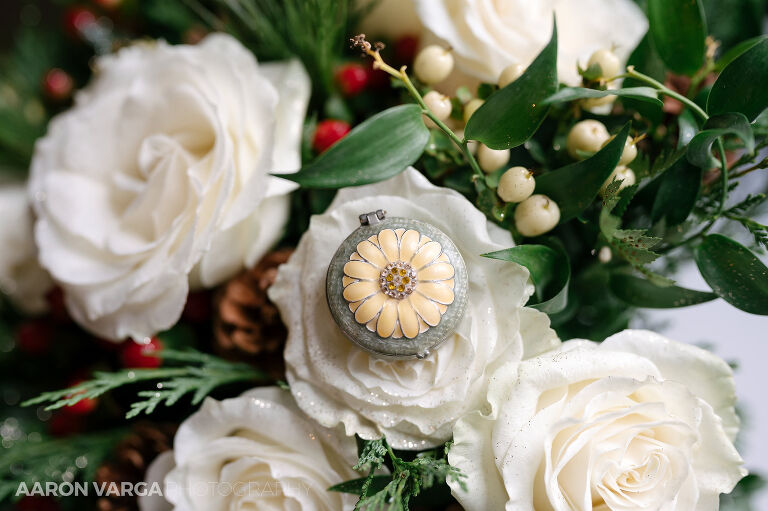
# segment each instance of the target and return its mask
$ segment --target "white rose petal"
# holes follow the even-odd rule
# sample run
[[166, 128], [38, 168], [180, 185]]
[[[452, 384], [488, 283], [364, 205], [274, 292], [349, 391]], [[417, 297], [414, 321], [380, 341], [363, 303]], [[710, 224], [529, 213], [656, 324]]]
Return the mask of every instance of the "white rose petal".
[[40, 267], [37, 258], [37, 249], [34, 242], [33, 229], [33, 215], [27, 196], [25, 184], [0, 184], [0, 217], [2, 221], [0, 228], [0, 286], [0, 292], [8, 296], [13, 304], [22, 311], [31, 314], [44, 312], [47, 308], [45, 295], [53, 285], [51, 278], [45, 270]]
[[489, 414], [474, 413], [459, 420], [454, 430], [455, 443], [449, 454], [449, 462], [467, 474], [467, 492], [450, 482], [455, 496], [467, 511], [494, 509], [574, 511], [626, 511], [640, 509], [665, 511], [718, 510], [719, 494], [729, 492], [746, 472], [731, 440], [739, 426], [734, 410], [733, 375], [725, 362], [704, 350], [668, 340], [649, 331], [624, 331], [599, 344], [583, 341], [568, 341], [557, 350], [516, 365], [504, 366], [495, 373], [488, 392]]
[[[285, 353], [288, 380], [299, 407], [327, 428], [343, 424], [348, 435], [358, 434], [367, 440], [385, 435], [396, 448], [416, 449], [438, 445], [451, 437], [452, 425], [458, 417], [482, 406], [490, 372], [506, 362], [514, 362], [550, 349], [559, 342], [551, 329], [546, 314], [522, 307], [533, 291], [526, 269], [514, 264], [483, 258], [480, 254], [513, 246], [511, 234], [486, 221], [485, 216], [457, 192], [432, 185], [413, 168], [396, 177], [378, 184], [341, 190], [325, 214], [314, 217], [291, 259], [281, 267], [270, 294], [290, 330]], [[443, 231], [453, 240], [466, 262], [469, 278], [469, 305], [456, 333], [426, 360], [392, 360], [379, 358], [360, 349], [344, 336], [333, 321], [325, 297], [325, 277], [328, 265], [341, 242], [359, 226], [359, 214], [384, 208], [390, 216], [406, 217], [431, 223]]]
[[41, 262], [64, 288], [68, 309], [75, 320], [101, 337], [117, 340], [150, 336], [176, 323], [191, 285], [213, 286], [259, 258], [279, 238], [288, 216], [288, 182], [268, 175], [273, 172], [292, 172], [298, 170], [301, 128], [309, 95], [309, 78], [297, 62], [259, 65], [246, 49], [229, 35], [213, 34], [196, 46], [139, 43], [97, 60], [94, 80], [77, 95], [74, 108], [51, 121], [48, 134], [37, 143], [29, 189], [38, 217], [36, 232]]
[[558, 26], [558, 74], [560, 81], [573, 86], [580, 84], [577, 63], [584, 67], [592, 52], [615, 45], [617, 55], [623, 63], [646, 32], [649, 24], [641, 9], [630, 0], [501, 0], [497, 1], [477, 0], [415, 0], [420, 19], [427, 29], [453, 49], [458, 67], [467, 74], [485, 82], [496, 83], [502, 71], [510, 65], [519, 64], [527, 67], [550, 40], [554, 12]]
[[232, 509], [290, 509], [298, 511], [329, 511], [352, 510], [357, 499], [354, 495], [328, 491], [329, 486], [362, 476], [351, 468], [357, 460], [356, 442], [336, 431], [320, 427], [302, 414], [288, 392], [274, 387], [254, 389], [236, 398], [218, 401], [208, 398], [199, 410], [181, 425], [175, 437], [173, 456], [160, 456], [147, 473], [147, 483], [162, 480], [165, 472], [164, 499], [157, 496], [144, 497], [140, 502], [142, 511], [158, 511], [169, 509], [180, 511], [224, 511]]

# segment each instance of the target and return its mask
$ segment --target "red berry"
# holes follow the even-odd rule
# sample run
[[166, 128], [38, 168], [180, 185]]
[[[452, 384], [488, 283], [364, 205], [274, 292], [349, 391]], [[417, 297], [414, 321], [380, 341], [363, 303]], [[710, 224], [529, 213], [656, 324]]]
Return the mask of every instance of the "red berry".
[[96, 16], [94, 12], [87, 8], [75, 6], [70, 8], [65, 12], [64, 21], [66, 31], [72, 36], [79, 39], [87, 28], [96, 22]]
[[[85, 398], [72, 405], [67, 406], [61, 409], [69, 414], [78, 415], [86, 415], [91, 413], [98, 405], [98, 399]], [[83, 382], [81, 380], [76, 380], [71, 383], [70, 387], [73, 387]], [[70, 397], [81, 393], [82, 391], [71, 394], [67, 397]]]
[[65, 409], [54, 412], [48, 423], [48, 431], [52, 436], [59, 437], [64, 437], [79, 433], [83, 430], [83, 418], [77, 414], [69, 413], [66, 408]]
[[395, 62], [401, 65], [411, 64], [415, 58], [419, 44], [419, 37], [412, 35], [407, 35], [400, 38], [396, 41], [394, 46]]
[[325, 120], [318, 123], [313, 140], [313, 147], [317, 153], [322, 153], [335, 143], [346, 135], [351, 129], [349, 123], [339, 120]]
[[17, 343], [20, 350], [31, 355], [40, 355], [47, 352], [54, 336], [54, 330], [51, 325], [41, 320], [31, 320], [23, 323], [19, 326], [16, 333]]
[[336, 79], [343, 94], [347, 96], [354, 96], [361, 93], [368, 85], [370, 81], [370, 72], [366, 67], [358, 63], [350, 63], [342, 66], [336, 73]]
[[121, 355], [121, 359], [123, 367], [128, 368], [158, 368], [162, 363], [161, 357], [151, 355], [150, 353], [156, 353], [161, 351], [163, 346], [160, 340], [153, 336], [148, 342], [143, 343], [132, 340], [128, 340], [123, 343]]
[[74, 82], [71, 76], [66, 72], [57, 68], [53, 68], [45, 74], [43, 81], [43, 88], [47, 97], [56, 101], [61, 101], [70, 97], [74, 87]]
[[194, 291], [189, 293], [182, 315], [185, 320], [195, 323], [202, 323], [209, 320], [211, 316], [211, 297], [209, 291]]

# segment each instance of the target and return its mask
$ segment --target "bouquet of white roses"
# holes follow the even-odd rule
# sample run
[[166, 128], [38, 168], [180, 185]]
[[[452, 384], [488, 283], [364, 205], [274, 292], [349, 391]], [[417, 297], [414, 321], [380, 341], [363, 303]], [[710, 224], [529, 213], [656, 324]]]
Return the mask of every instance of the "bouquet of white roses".
[[[627, 326], [644, 308], [673, 309], [719, 300], [753, 315], [768, 315], [768, 269], [760, 259], [768, 245], [768, 228], [759, 218], [767, 195], [750, 178], [768, 167], [768, 36], [762, 35], [763, 1], [732, 0], [730, 10], [703, 0], [458, 1], [454, 0], [189, 0], [182, 2], [92, 1], [53, 8], [31, 4], [20, 8], [18, 36], [0, 65], [0, 209], [6, 217], [0, 229], [0, 327], [3, 406], [0, 504], [13, 509], [338, 510], [695, 511], [749, 508], [749, 496], [762, 482], [747, 470], [735, 444], [739, 427], [732, 367], [707, 350]], [[698, 290], [676, 285], [676, 269], [692, 260], [709, 288]], [[749, 235], [749, 246], [732, 239], [734, 227]], [[63, 13], [64, 27], [50, 24], [49, 12]]]

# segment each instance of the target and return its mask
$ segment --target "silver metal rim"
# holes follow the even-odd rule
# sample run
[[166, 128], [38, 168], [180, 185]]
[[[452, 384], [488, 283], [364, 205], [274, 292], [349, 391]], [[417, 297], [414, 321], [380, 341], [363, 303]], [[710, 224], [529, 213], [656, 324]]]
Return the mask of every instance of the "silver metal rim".
[[[396, 358], [426, 358], [453, 333], [464, 315], [468, 298], [468, 280], [465, 262], [452, 240], [440, 230], [430, 224], [416, 220], [399, 217], [390, 217], [370, 225], [362, 225], [343, 241], [331, 260], [326, 277], [326, 297], [332, 316], [343, 333], [353, 342], [365, 350], [380, 356]], [[454, 267], [454, 301], [447, 309], [438, 325], [433, 327], [411, 339], [382, 338], [356, 321], [343, 296], [343, 269], [350, 256], [356, 249], [358, 243], [387, 228], [396, 229], [400, 228], [414, 229], [440, 243], [442, 248]]]

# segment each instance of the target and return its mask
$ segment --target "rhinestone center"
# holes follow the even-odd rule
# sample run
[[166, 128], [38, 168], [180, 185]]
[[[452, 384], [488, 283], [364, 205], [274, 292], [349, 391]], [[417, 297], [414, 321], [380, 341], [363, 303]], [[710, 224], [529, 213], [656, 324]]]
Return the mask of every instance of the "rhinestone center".
[[416, 286], [416, 271], [410, 264], [400, 261], [393, 263], [389, 263], [381, 272], [379, 281], [382, 292], [388, 296], [399, 300], [403, 299], [412, 293]]

